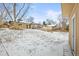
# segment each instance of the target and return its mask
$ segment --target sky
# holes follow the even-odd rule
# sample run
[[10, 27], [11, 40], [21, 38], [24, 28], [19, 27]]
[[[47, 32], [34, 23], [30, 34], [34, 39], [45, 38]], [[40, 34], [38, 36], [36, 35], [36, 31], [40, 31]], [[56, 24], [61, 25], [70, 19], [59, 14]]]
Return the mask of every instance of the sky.
[[[59, 3], [32, 3], [28, 12], [25, 16], [23, 20], [25, 23], [28, 15], [29, 16], [30, 16], [34, 18], [34, 22], [37, 23], [43, 23], [41, 22], [46, 21], [46, 19], [51, 19], [57, 22], [58, 21], [57, 18], [59, 14], [60, 16], [61, 12], [61, 4]], [[21, 8], [23, 4], [21, 3], [17, 5], [17, 11]], [[27, 6], [27, 4], [24, 8], [24, 10], [22, 10], [19, 16], [23, 13]], [[2, 3], [0, 6], [0, 9], [2, 9]], [[8, 4], [11, 8], [12, 6]], [[11, 14], [12, 18], [13, 16], [12, 15], [14, 14]], [[8, 9], [9, 9], [9, 8], [8, 7]], [[12, 8], [12, 10], [13, 10], [13, 9]], [[17, 13], [16, 12], [16, 14], [17, 14]]]
[[52, 18], [52, 20], [57, 21], [57, 16], [61, 14], [61, 4], [59, 3], [35, 3], [37, 4], [32, 4], [31, 8], [28, 15], [34, 17], [34, 22], [38, 23], [41, 22], [46, 21], [44, 20], [48, 19]]

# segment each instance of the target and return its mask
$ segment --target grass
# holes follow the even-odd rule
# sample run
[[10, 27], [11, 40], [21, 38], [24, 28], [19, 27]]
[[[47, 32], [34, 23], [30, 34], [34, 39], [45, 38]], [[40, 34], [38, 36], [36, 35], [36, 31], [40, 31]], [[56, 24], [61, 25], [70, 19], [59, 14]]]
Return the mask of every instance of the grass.
[[[13, 22], [10, 23], [7, 22], [0, 24], [0, 28], [7, 28], [15, 30], [19, 30], [28, 29], [28, 25], [30, 24], [23, 23]], [[54, 32], [52, 31], [61, 32], [68, 32], [70, 30], [68, 29], [54, 29], [44, 28], [40, 28], [40, 30], [41, 30], [49, 32]], [[30, 27], [29, 29], [31, 29]]]

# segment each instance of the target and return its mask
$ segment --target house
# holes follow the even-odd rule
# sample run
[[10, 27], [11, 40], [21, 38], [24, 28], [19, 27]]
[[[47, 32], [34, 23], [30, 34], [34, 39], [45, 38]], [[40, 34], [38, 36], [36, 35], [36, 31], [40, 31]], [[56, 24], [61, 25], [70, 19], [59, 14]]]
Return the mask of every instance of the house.
[[69, 44], [73, 55], [79, 56], [79, 4], [77, 3], [63, 3], [61, 4], [62, 10], [62, 16], [64, 17], [68, 17], [69, 21]]
[[50, 24], [52, 25], [48, 25], [44, 26], [44, 24], [42, 28], [41, 27], [42, 30], [50, 32], [56, 30], [56, 24]]
[[31, 25], [31, 29], [39, 29], [43, 27], [41, 24], [36, 23], [32, 23]]
[[47, 28], [50, 30], [55, 30], [56, 28], [56, 24], [50, 24], [52, 25], [47, 25]]

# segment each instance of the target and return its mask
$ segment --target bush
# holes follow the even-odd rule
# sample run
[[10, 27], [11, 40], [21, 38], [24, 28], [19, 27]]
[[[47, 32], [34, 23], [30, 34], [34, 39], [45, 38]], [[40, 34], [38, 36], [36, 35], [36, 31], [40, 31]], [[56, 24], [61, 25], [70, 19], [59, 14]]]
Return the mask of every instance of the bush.
[[67, 25], [66, 28], [67, 31], [69, 31], [69, 25]]

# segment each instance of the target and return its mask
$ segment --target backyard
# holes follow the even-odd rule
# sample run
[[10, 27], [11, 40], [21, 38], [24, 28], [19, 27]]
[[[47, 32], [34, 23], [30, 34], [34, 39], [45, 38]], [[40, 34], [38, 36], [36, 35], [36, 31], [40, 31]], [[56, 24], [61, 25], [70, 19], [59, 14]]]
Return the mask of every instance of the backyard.
[[72, 56], [72, 55], [69, 45], [69, 21], [68, 17], [63, 17], [62, 14], [61, 7], [61, 3], [54, 4], [50, 3], [49, 5], [49, 3], [45, 4], [41, 3], [34, 4], [30, 3], [4, 3], [0, 4], [0, 56]]

